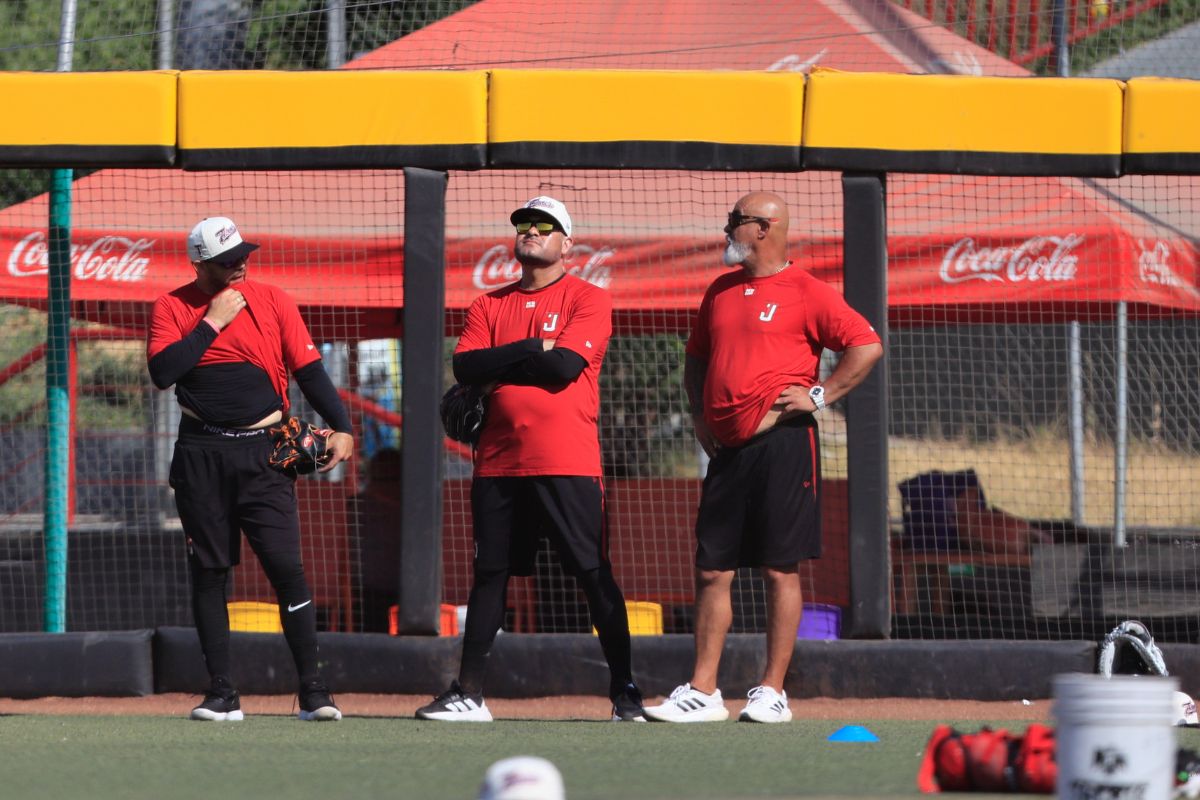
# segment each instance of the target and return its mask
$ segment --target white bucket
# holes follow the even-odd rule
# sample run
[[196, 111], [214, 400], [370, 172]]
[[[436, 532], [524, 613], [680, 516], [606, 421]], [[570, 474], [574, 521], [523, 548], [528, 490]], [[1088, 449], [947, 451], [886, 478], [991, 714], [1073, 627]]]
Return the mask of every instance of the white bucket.
[[1056, 724], [1057, 796], [1065, 800], [1093, 800], [1098, 797], [1114, 800], [1168, 800], [1172, 794], [1176, 753], [1173, 698], [1179, 682], [1173, 678], [1142, 676], [1115, 676], [1109, 679], [1099, 675], [1065, 674], [1055, 676], [1053, 713]]

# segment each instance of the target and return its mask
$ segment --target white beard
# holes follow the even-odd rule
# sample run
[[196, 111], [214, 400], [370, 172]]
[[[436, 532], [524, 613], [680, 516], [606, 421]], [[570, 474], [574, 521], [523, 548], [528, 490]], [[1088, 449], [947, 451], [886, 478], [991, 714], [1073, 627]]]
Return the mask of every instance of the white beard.
[[750, 245], [730, 240], [725, 248], [722, 259], [725, 266], [735, 266], [741, 264], [750, 256], [752, 249]]

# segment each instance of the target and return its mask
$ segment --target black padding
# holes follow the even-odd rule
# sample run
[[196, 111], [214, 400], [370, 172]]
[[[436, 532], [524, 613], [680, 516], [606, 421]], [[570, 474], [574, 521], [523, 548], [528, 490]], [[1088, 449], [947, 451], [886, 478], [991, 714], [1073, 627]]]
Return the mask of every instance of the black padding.
[[[461, 645], [459, 637], [393, 637], [381, 634], [317, 634], [323, 674], [335, 694], [352, 692], [419, 694], [437, 694], [456, 676]], [[243, 694], [287, 694], [296, 692], [298, 679], [283, 634], [235, 633], [231, 635], [233, 682]], [[154, 684], [158, 692], [201, 692], [207, 685], [208, 679], [194, 628], [167, 627], [158, 629], [154, 643]]]
[[175, 145], [73, 145], [58, 144], [54, 145], [0, 145], [0, 166], [29, 168], [38, 167], [50, 168], [127, 167], [169, 167], [174, 165], [176, 154]]
[[[784, 686], [791, 697], [921, 697], [935, 699], [1013, 700], [1051, 698], [1054, 674], [1095, 671], [1095, 642], [939, 641], [800, 641]], [[158, 692], [202, 693], [208, 682], [194, 628], [166, 627], [150, 632], [0, 635], [0, 696], [138, 696]], [[462, 639], [455, 637], [393, 637], [380, 634], [322, 634], [318, 635], [324, 674], [335, 693], [438, 694], [457, 674]], [[493, 650], [485, 692], [490, 697], [531, 697], [564, 694], [606, 695], [609, 678], [597, 638], [584, 634], [530, 635], [500, 634]], [[296, 691], [296, 673], [281, 634], [233, 633], [233, 678], [244, 694], [289, 694]], [[690, 634], [633, 638], [633, 676], [647, 696], [664, 695], [690, 677], [695, 646]], [[734, 699], [759, 682], [764, 663], [764, 637], [756, 634], [729, 635], [721, 664], [720, 685], [726, 695]], [[1171, 674], [1183, 676], [1182, 689], [1200, 695], [1200, 686], [1190, 676], [1200, 675], [1200, 645], [1162, 645]]]
[[28, 633], [0, 634], [0, 696], [15, 698], [50, 696], [80, 697], [93, 696], [142, 696], [154, 693], [151, 642], [153, 630], [98, 633]]
[[1123, 165], [1122, 174], [1196, 175], [1200, 173], [1200, 152], [1159, 152], [1157, 153], [1125, 153], [1122, 158]]
[[444, 350], [446, 261], [445, 256], [447, 174], [410, 167], [405, 170], [404, 229], [404, 310], [405, 346], [402, 353], [403, 393], [401, 511], [397, 533], [400, 537], [400, 566], [397, 570], [398, 628], [402, 634], [438, 634], [443, 575], [442, 520], [442, 494], [443, 431], [436, 424], [443, 392]]
[[486, 165], [486, 144], [432, 144], [428, 145], [367, 145], [332, 147], [289, 147], [180, 149], [178, 157], [180, 167], [189, 171], [220, 170], [337, 169], [397, 169], [407, 167], [438, 169], [477, 169]]
[[839, 641], [833, 642], [799, 641], [785, 685], [788, 694], [797, 697], [911, 697], [936, 699], [1009, 700], [1050, 698], [1054, 674], [1075, 672], [1093, 673], [1096, 661], [1096, 644], [1088, 641], [1032, 642], [1001, 640], [949, 641], [914, 640], [894, 641]]
[[945, 151], [885, 150], [856, 148], [804, 147], [803, 152], [803, 170], [844, 170], [848, 171], [959, 174], [994, 176], [1115, 177], [1121, 174], [1121, 154], [995, 153], [991, 152]]
[[572, 142], [545, 141], [492, 143], [489, 147], [489, 167], [537, 168], [689, 169], [723, 171], [795, 171], [801, 167], [800, 146], [734, 144], [712, 142], [653, 141]]

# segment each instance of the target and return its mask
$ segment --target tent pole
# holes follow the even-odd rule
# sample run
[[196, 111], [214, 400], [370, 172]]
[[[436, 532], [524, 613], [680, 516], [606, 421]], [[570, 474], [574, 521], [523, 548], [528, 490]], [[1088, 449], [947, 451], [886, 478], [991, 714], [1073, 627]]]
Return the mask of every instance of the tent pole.
[[1121, 300], [1117, 305], [1117, 340], [1116, 423], [1114, 461], [1114, 518], [1113, 545], [1118, 548], [1126, 546], [1126, 489], [1128, 434], [1128, 320], [1127, 303]]
[[1072, 522], [1077, 526], [1083, 525], [1086, 511], [1084, 490], [1085, 476], [1083, 393], [1082, 382], [1081, 326], [1078, 320], [1073, 320], [1069, 326], [1069, 388], [1068, 392], [1069, 412], [1068, 434], [1069, 438], [1069, 471], [1071, 490], [1071, 510]]
[[174, 64], [174, 0], [157, 0], [157, 41], [158, 45], [157, 64], [157, 70], [169, 70], [173, 68]]
[[[61, 633], [66, 631], [66, 606], [71, 448], [70, 425], [70, 301], [71, 211], [72, 169], [56, 169], [52, 172], [48, 226], [49, 244], [46, 379], [47, 418], [44, 463], [44, 526], [45, 586], [43, 604], [43, 628], [45, 632]], [[75, 0], [63, 0], [57, 63], [57, 72], [70, 72], [72, 67], [76, 12]]]
[[346, 46], [345, 35], [346, 17], [345, 0], [328, 0], [326, 8], [327, 24], [327, 69], [339, 69], [346, 62]]

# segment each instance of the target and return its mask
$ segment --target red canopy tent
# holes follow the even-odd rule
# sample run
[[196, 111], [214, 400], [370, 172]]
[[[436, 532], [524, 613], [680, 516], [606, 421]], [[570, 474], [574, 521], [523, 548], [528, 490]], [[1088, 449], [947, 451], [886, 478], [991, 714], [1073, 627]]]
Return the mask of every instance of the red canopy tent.
[[[72, 219], [74, 250], [72, 298], [76, 317], [141, 328], [149, 301], [192, 277], [182, 245], [188, 229], [203, 215], [228, 214], [263, 248], [254, 264], [254, 276], [287, 286], [305, 310], [318, 337], [344, 339], [397, 335], [401, 305], [403, 177], [397, 172], [186, 173], [168, 170], [105, 170], [76, 181]], [[1192, 242], [1079, 180], [893, 175], [889, 180], [890, 304], [899, 319], [938, 306], [1104, 305], [1120, 299], [1163, 309], [1200, 310], [1196, 288], [1197, 254]], [[601, 67], [807, 70], [816, 65], [845, 69], [1021, 75], [1024, 70], [892, 4], [823, 0], [799, 4], [672, 0], [658, 8], [655, 25], [644, 25], [645, 6], [630, 2], [585, 3], [557, 13], [552, 38], [521, 22], [527, 10], [516, 0], [486, 0], [351, 62], [347, 68]], [[659, 171], [639, 174], [590, 170], [552, 174], [489, 171], [453, 173], [448, 201], [447, 306], [462, 310], [475, 295], [516, 278], [506, 214], [517, 202], [538, 193], [556, 193], [568, 202], [578, 223], [574, 270], [611, 291], [622, 330], [680, 329], [719, 267], [723, 214], [739, 192], [765, 184], [761, 176]], [[840, 280], [841, 191], [831, 174], [772, 175], [768, 183], [788, 200], [803, 261], [835, 284]], [[47, 197], [43, 195], [0, 212], [0, 300], [40, 306], [45, 298]], [[572, 99], [573, 108], [586, 113], [585, 99]]]

